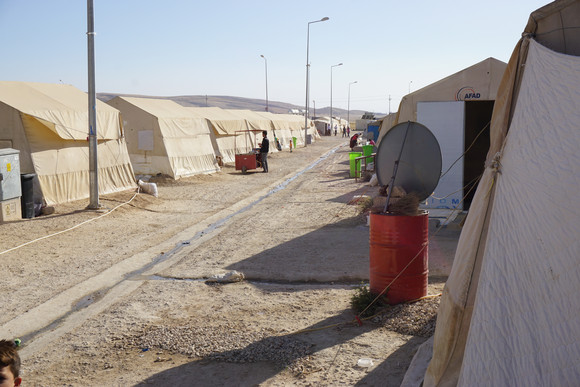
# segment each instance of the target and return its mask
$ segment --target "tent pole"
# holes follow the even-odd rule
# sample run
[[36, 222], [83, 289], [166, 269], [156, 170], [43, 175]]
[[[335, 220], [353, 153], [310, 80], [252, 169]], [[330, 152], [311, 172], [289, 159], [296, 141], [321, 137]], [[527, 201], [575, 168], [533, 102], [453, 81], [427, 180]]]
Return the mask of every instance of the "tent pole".
[[98, 193], [99, 192], [98, 185], [97, 138], [96, 113], [95, 71], [94, 46], [94, 23], [93, 0], [87, 0], [87, 25], [88, 59], [88, 99], [89, 121], [89, 169], [90, 191], [90, 198], [89, 209], [97, 209], [100, 207]]

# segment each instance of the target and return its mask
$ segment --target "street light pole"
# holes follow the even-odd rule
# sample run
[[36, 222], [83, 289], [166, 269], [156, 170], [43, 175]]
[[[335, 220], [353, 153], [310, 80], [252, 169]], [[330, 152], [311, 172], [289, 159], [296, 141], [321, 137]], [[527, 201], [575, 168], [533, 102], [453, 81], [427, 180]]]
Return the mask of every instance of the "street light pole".
[[412, 79], [409, 83], [408, 93], [410, 94]]
[[332, 71], [334, 67], [342, 66], [344, 64], [342, 63], [338, 63], [340, 64], [332, 65], [331, 68], [330, 91], [330, 124], [331, 136], [332, 134], [333, 127], [332, 123], [333, 119], [332, 112], [332, 82]]
[[89, 143], [89, 192], [90, 200], [88, 209], [96, 209], [100, 208], [99, 200], [98, 175], [98, 165], [97, 148], [98, 142], [97, 138], [96, 113], [95, 67], [94, 40], [95, 33], [94, 30], [94, 19], [93, 0], [87, 0], [87, 27], [88, 67], [88, 107], [89, 123], [88, 121], [89, 131], [88, 135]]
[[268, 84], [267, 65], [267, 60], [265, 56], [264, 55], [260, 55], [265, 61], [265, 76], [266, 94], [266, 110], [264, 111], [268, 112], [269, 111], [268, 100]]
[[304, 115], [305, 113], [305, 137], [304, 142], [306, 147], [306, 143], [308, 124], [309, 100], [309, 70], [310, 66], [309, 61], [309, 30], [310, 24], [321, 22], [329, 20], [328, 16], [316, 21], [308, 22], [307, 35], [307, 47], [306, 70], [306, 93], [305, 110]]
[[347, 115], [347, 127], [350, 127], [350, 88], [352, 84], [354, 84], [358, 83], [358, 81], [354, 81], [349, 83], [348, 94], [348, 98]]

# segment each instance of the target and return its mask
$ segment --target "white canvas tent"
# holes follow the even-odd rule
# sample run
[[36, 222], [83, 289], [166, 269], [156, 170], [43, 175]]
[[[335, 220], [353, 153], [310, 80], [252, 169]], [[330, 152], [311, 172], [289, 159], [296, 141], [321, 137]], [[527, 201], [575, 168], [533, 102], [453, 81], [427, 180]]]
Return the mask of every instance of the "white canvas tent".
[[[304, 117], [302, 116], [291, 114], [279, 114], [285, 117], [289, 123], [292, 132], [294, 133], [298, 132], [302, 137], [304, 134]], [[308, 128], [307, 133], [311, 135], [311, 139], [313, 143], [316, 139], [320, 139], [320, 135], [317, 130], [315, 126], [313, 121], [309, 119], [307, 122]]]
[[381, 141], [390, 128], [396, 124], [411, 121], [419, 122], [431, 130], [440, 144], [442, 156], [442, 172], [446, 172], [441, 178], [434, 192], [424, 203], [424, 208], [441, 209], [468, 209], [473, 198], [473, 187], [482, 172], [487, 150], [489, 146], [489, 125], [497, 92], [506, 64], [493, 58], [489, 58], [405, 96], [402, 100], [394, 120], [383, 120], [379, 136]]
[[190, 110], [170, 100], [126, 97], [116, 97], [106, 103], [120, 110], [125, 126], [128, 150], [134, 170], [136, 174], [164, 174], [176, 179], [193, 175], [217, 172], [219, 168], [210, 135], [210, 131], [207, 123], [204, 119], [194, 116]]
[[379, 136], [377, 142], [377, 146], [379, 145], [382, 139], [387, 132], [395, 125], [396, 119], [396, 113], [389, 113], [389, 114], [382, 118], [381, 120], [381, 124], [379, 130]]
[[507, 64], [491, 57], [473, 65], [422, 88], [404, 96], [401, 101], [395, 119], [395, 124], [409, 121], [417, 121], [417, 102], [423, 102], [450, 101], [478, 101], [495, 100], [496, 94]]
[[424, 380], [424, 386], [577, 386], [580, 380], [580, 286], [580, 214], [577, 203], [580, 179], [580, 0], [561, 0], [549, 4], [532, 13], [522, 38], [515, 48], [499, 88], [491, 124], [491, 142], [485, 170], [460, 237], [451, 273], [445, 286], [438, 314], [432, 356]]
[[289, 121], [281, 114], [275, 114], [268, 112], [255, 112], [259, 115], [271, 121], [274, 129], [274, 135], [278, 140], [280, 144], [283, 149], [289, 149], [289, 145], [293, 135], [291, 126]]
[[[35, 173], [38, 180], [38, 187], [35, 181], [35, 203], [43, 201], [49, 205], [89, 198], [89, 186], [88, 123], [88, 95], [70, 85], [17, 82], [0, 82], [0, 147], [8, 147], [20, 150], [21, 173]], [[136, 187], [133, 171], [128, 154], [118, 111], [97, 100], [97, 140], [99, 194], [112, 193]]]
[[[289, 148], [289, 144], [293, 137], [296, 137], [297, 141], [297, 145], [304, 145], [304, 117], [302, 116], [290, 114], [275, 114], [268, 112], [256, 112], [257, 114], [270, 120], [273, 126], [275, 135], [280, 141], [282, 148], [287, 149]], [[308, 132], [311, 136], [311, 141], [313, 142], [320, 137], [313, 125], [312, 121], [308, 120], [309, 127]]]
[[[264, 116], [257, 112], [249, 110], [241, 109], [232, 109], [228, 111], [244, 119], [247, 123], [247, 129], [254, 131], [261, 131], [266, 130], [268, 133], [268, 137], [270, 140], [270, 152], [277, 152], [273, 139], [275, 138], [274, 125], [272, 122], [271, 118]], [[253, 134], [251, 137], [251, 141], [254, 147], [258, 147], [257, 144], [253, 144], [255, 140], [258, 144], [263, 136], [258, 132], [258, 134], [254, 140]]]
[[227, 110], [216, 107], [187, 107], [196, 116], [206, 120], [212, 132], [212, 141], [216, 155], [220, 156], [225, 163], [235, 162], [235, 153], [241, 154], [250, 151], [246, 145], [245, 136], [239, 132], [246, 130], [248, 126], [246, 120], [237, 115], [233, 114]]

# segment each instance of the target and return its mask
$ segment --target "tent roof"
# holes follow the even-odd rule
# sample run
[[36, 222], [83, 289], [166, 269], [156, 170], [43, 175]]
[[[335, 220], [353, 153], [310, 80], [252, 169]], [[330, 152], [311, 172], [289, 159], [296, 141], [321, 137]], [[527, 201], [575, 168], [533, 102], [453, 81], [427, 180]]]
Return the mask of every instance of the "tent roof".
[[208, 126], [206, 120], [193, 114], [191, 110], [170, 100], [149, 98], [125, 97], [117, 97], [110, 101], [118, 99], [123, 100], [152, 115], [158, 118], [159, 128], [165, 137], [175, 138], [184, 135], [209, 134], [210, 131]]
[[554, 51], [571, 55], [580, 56], [580, 23], [580, 2], [576, 0], [559, 0], [546, 5], [531, 13], [527, 24], [524, 30], [524, 34], [532, 34], [535, 40]]
[[250, 129], [259, 130], [269, 130], [273, 129], [273, 124], [271, 119], [263, 116], [256, 112], [248, 110], [240, 109], [233, 109], [229, 111], [233, 114], [237, 115], [247, 120], [250, 127]]
[[204, 118], [210, 122], [217, 134], [222, 135], [235, 135], [235, 131], [245, 130], [247, 126], [244, 118], [232, 113], [228, 110], [217, 107], [186, 107], [197, 117]]
[[422, 88], [403, 97], [398, 110], [398, 118], [395, 122], [416, 121], [416, 108], [417, 102], [424, 101], [455, 101], [472, 99], [473, 100], [495, 100], [499, 85], [507, 64], [491, 57], [484, 60]]
[[163, 99], [128, 97], [115, 97], [122, 99], [147, 112], [159, 118], [192, 118], [193, 116], [186, 108], [171, 100]]
[[[63, 139], [80, 140], [86, 139], [88, 135], [88, 95], [80, 90], [70, 85], [8, 81], [0, 81], [0, 102], [5, 104], [29, 116], [42, 120], [43, 124]], [[102, 102], [97, 100], [97, 135], [99, 139], [120, 139], [121, 132], [118, 110]]]

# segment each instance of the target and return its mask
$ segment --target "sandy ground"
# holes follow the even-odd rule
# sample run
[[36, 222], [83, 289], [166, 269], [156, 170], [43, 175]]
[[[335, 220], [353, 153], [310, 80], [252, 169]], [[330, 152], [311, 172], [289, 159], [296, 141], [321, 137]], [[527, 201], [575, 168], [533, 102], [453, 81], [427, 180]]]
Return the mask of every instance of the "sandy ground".
[[[368, 226], [357, 205], [347, 205], [352, 196], [377, 192], [366, 183], [348, 178], [348, 140], [328, 136], [306, 148], [269, 155], [270, 174], [252, 171], [245, 176], [228, 165], [218, 173], [174, 181], [158, 178], [159, 198], [129, 191], [101, 197], [102, 211], [86, 211], [88, 200], [57, 206], [55, 214], [0, 225], [0, 270], [5, 274], [0, 286], [0, 337], [21, 337], [22, 374], [26, 385], [59, 386], [167, 385], [200, 386], [368, 385], [399, 386], [416, 348], [428, 338], [398, 333], [375, 321], [354, 324], [350, 301], [356, 287], [369, 280]], [[430, 294], [442, 291], [459, 232], [447, 231], [430, 240]], [[225, 284], [207, 284], [206, 278], [234, 270], [244, 274], [245, 281]], [[356, 366], [360, 358], [374, 359], [370, 369]]]

